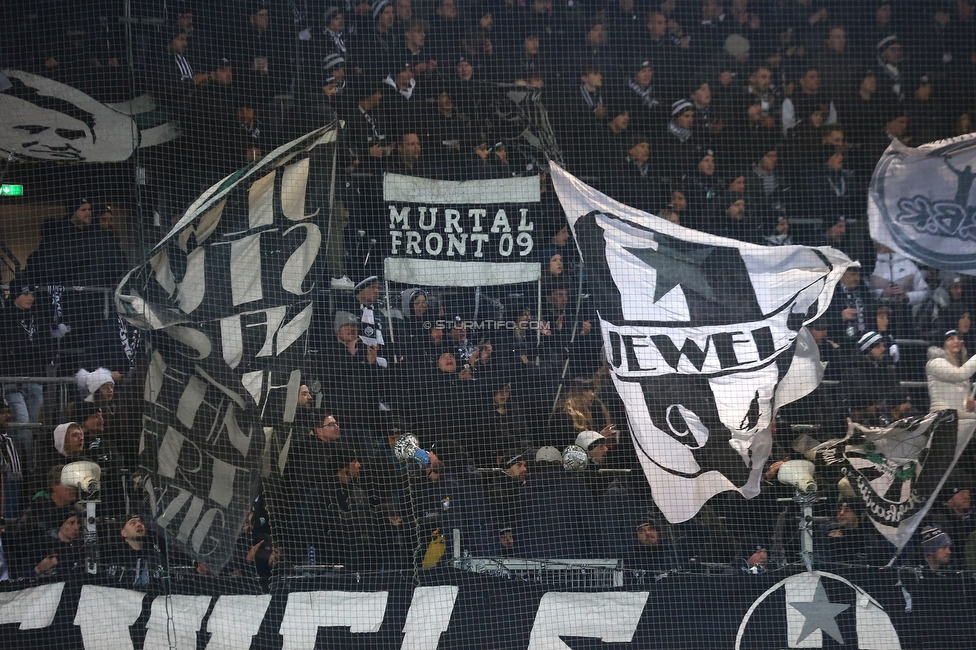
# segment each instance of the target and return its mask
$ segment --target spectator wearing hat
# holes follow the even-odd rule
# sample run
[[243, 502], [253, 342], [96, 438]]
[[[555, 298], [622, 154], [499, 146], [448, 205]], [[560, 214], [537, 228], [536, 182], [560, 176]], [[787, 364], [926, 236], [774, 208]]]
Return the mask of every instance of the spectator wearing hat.
[[891, 105], [903, 102], [910, 90], [907, 86], [907, 77], [903, 72], [902, 64], [904, 59], [903, 47], [896, 34], [891, 34], [879, 40], [876, 45], [876, 60], [878, 73], [879, 87], [884, 103]]
[[686, 219], [681, 220], [683, 225], [701, 230], [704, 225], [717, 210], [717, 205], [724, 190], [724, 185], [720, 179], [716, 153], [711, 149], [704, 149], [699, 152], [700, 157], [695, 167], [688, 175], [684, 183], [685, 193], [689, 199], [689, 210]]
[[912, 407], [910, 399], [900, 388], [891, 359], [886, 353], [886, 346], [882, 335], [873, 330], [865, 333], [858, 341], [858, 356], [851, 361], [848, 382], [849, 407], [853, 421], [872, 426], [886, 426], [908, 414]]
[[500, 471], [493, 473], [487, 489], [491, 510], [491, 521], [496, 528], [518, 528], [521, 522], [520, 503], [526, 488], [529, 472], [523, 451], [507, 450], [502, 455], [502, 459], [497, 466]]
[[744, 572], [756, 575], [765, 573], [768, 568], [769, 555], [765, 545], [760, 543], [750, 543], [745, 545], [740, 552], [738, 561], [741, 562], [740, 567]]
[[396, 55], [396, 37], [394, 26], [396, 16], [394, 7], [389, 0], [378, 0], [371, 5], [370, 13], [372, 24], [360, 34], [354, 45], [355, 52], [359, 60], [357, 65], [362, 68], [367, 79], [381, 80], [389, 70], [390, 63]]
[[82, 286], [89, 283], [92, 275], [90, 267], [95, 261], [92, 255], [92, 225], [94, 218], [94, 205], [88, 198], [80, 197], [68, 203], [67, 215], [63, 218], [48, 220], [41, 225], [41, 241], [36, 250], [30, 254], [27, 264], [36, 283], [44, 285], [67, 285]]
[[877, 532], [873, 525], [865, 518], [862, 505], [853, 499], [846, 499], [838, 502], [834, 519], [827, 527], [827, 532], [823, 542], [829, 557], [834, 561], [848, 564], [877, 566], [887, 561], [885, 550], [889, 545]]
[[662, 177], [676, 183], [682, 182], [685, 176], [694, 169], [703, 146], [701, 140], [696, 131], [696, 113], [693, 102], [686, 99], [676, 100], [671, 106], [670, 120], [660, 143], [662, 166]]
[[976, 401], [972, 396], [972, 385], [970, 378], [976, 370], [976, 357], [970, 357], [957, 330], [953, 329], [945, 332], [943, 345], [939, 347], [928, 347], [928, 360], [925, 367], [929, 394], [930, 412], [946, 409], [955, 409], [961, 418], [970, 419], [976, 417]]
[[[316, 39], [317, 46], [316, 51], [318, 57], [323, 60], [330, 55], [337, 55], [344, 60], [351, 61], [355, 58], [350, 47], [351, 41], [351, 34], [347, 29], [345, 12], [341, 7], [333, 5], [325, 8], [322, 17], [322, 38]], [[362, 73], [361, 67], [352, 71], [357, 75]]]
[[964, 284], [961, 275], [953, 271], [939, 271], [939, 286], [934, 289], [927, 298], [917, 309], [915, 316], [915, 327], [917, 335], [929, 341], [941, 340], [944, 331], [957, 329], [957, 317], [968, 310], [968, 303], [965, 295]]
[[947, 569], [951, 561], [953, 541], [950, 536], [939, 527], [930, 525], [923, 528], [920, 532], [920, 549], [928, 568], [937, 573]]
[[779, 216], [791, 216], [791, 203], [794, 194], [786, 179], [782, 177], [778, 169], [779, 161], [779, 151], [777, 147], [768, 144], [755, 150], [751, 166], [750, 173], [747, 177], [745, 196], [750, 212], [764, 224], [775, 223]]
[[[930, 516], [931, 521], [947, 534], [951, 539], [960, 540], [963, 547], [968, 547], [968, 539], [976, 530], [976, 520], [973, 516], [970, 483], [966, 474], [958, 470], [947, 480], [940, 494], [943, 501], [938, 508], [934, 508]], [[962, 569], [964, 562], [964, 553], [959, 553], [950, 564], [956, 568]]]
[[159, 580], [163, 576], [162, 548], [159, 540], [148, 529], [140, 516], [134, 515], [126, 517], [117, 538], [114, 538], [105, 551], [102, 561], [106, 566], [105, 572], [121, 585], [127, 588], [143, 589]]
[[385, 158], [393, 154], [396, 146], [392, 136], [394, 125], [388, 122], [387, 113], [383, 108], [384, 92], [378, 84], [364, 83], [353, 96], [355, 100], [355, 106], [347, 110], [348, 143], [351, 153], [357, 157], [359, 172], [378, 174], [382, 172]]
[[[863, 209], [858, 200], [864, 197], [856, 191], [854, 173], [845, 163], [846, 154], [842, 149], [831, 145], [821, 145], [810, 150], [808, 156], [821, 164], [811, 169], [805, 176], [802, 191], [802, 202], [805, 214], [817, 214], [824, 215], [824, 222], [844, 218], [845, 228], [848, 220], [853, 221]], [[858, 255], [849, 242], [842, 240], [830, 244], [857, 259]]]
[[76, 382], [82, 394], [84, 401], [103, 405], [112, 401], [114, 397], [115, 376], [109, 368], [100, 367], [93, 371], [81, 369], [75, 375]]
[[629, 542], [629, 547], [624, 558], [626, 568], [661, 573], [677, 568], [678, 562], [669, 544], [665, 541], [663, 532], [658, 524], [654, 520], [645, 517], [640, 519]]
[[387, 389], [386, 370], [388, 363], [375, 339], [360, 331], [360, 323], [353, 313], [339, 310], [334, 317], [335, 338], [325, 351], [329, 370], [325, 377], [325, 394], [335, 407], [337, 416], [350, 427], [350, 432], [368, 431], [374, 426], [379, 415], [380, 404]]
[[612, 103], [629, 113], [632, 127], [636, 133], [650, 134], [662, 131], [667, 120], [667, 116], [659, 83], [655, 82], [655, 71], [651, 60], [646, 57], [638, 57], [630, 67], [626, 80], [615, 87]]
[[[606, 468], [610, 464], [607, 457], [610, 452], [613, 441], [595, 431], [583, 431], [577, 435], [574, 444], [586, 450], [588, 458], [588, 462], [582, 477], [588, 488], [595, 498], [600, 498], [605, 494], [615, 480], [614, 476], [607, 473], [601, 473], [600, 470]], [[610, 430], [616, 439], [616, 428]]]
[[383, 80], [381, 86], [383, 94], [382, 110], [387, 124], [390, 124], [393, 130], [400, 134], [410, 131], [416, 131], [425, 108], [421, 94], [421, 90], [409, 61], [399, 60], [389, 68], [390, 72]]
[[238, 9], [239, 15], [235, 17], [235, 21], [222, 35], [221, 49], [228, 54], [234, 68], [238, 71], [240, 83], [247, 94], [262, 104], [276, 95], [286, 91], [291, 80], [285, 58], [280, 54], [286, 50], [287, 37], [283, 31], [282, 15], [276, 10], [271, 2], [260, 1], [246, 4]]

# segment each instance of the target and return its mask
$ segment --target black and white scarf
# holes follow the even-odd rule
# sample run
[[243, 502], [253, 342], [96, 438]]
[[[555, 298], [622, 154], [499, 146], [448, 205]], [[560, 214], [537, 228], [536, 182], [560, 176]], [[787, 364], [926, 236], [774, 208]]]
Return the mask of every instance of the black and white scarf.
[[673, 121], [670, 121], [668, 127], [669, 131], [682, 143], [684, 143], [692, 136], [692, 132], [689, 130], [679, 126]]
[[20, 459], [15, 447], [14, 441], [6, 433], [0, 432], [0, 475], [7, 480], [18, 480], [22, 478], [22, 469]]
[[141, 346], [142, 332], [138, 329], [131, 326], [122, 316], [118, 316], [119, 334], [121, 344], [125, 355], [130, 365], [130, 370], [134, 366], [137, 355]]
[[192, 81], [194, 73], [191, 65], [184, 55], [180, 54], [174, 54], [174, 58], [177, 66], [180, 72], [180, 82]]
[[639, 85], [632, 79], [627, 82], [628, 88], [638, 96], [643, 104], [648, 108], [652, 108], [657, 107], [660, 103], [656, 97], [655, 97], [652, 85], [648, 85], [646, 89], [641, 89]]
[[581, 85], [580, 88], [581, 93], [584, 103], [592, 110], [596, 110], [605, 103], [602, 94], [598, 92], [592, 93], [586, 89], [585, 85]]
[[335, 51], [344, 58], [348, 58], [347, 46], [345, 42], [345, 34], [342, 32], [334, 32], [328, 29], [324, 29], [324, 34], [331, 39], [335, 47]]

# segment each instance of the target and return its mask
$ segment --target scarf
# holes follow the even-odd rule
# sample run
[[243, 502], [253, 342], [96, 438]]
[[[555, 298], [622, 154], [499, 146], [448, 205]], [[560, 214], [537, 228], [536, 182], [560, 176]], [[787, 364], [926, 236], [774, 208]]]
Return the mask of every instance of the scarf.
[[659, 105], [660, 103], [654, 95], [653, 90], [653, 86], [649, 85], [646, 89], [641, 89], [639, 85], [633, 80], [628, 80], [627, 85], [641, 100], [642, 103], [648, 108], [653, 108]]
[[393, 88], [406, 99], [410, 100], [416, 86], [416, 80], [411, 78], [409, 87], [405, 90], [398, 87], [392, 76], [388, 75], [383, 82]]
[[670, 121], [668, 127], [669, 130], [681, 143], [685, 143], [692, 135], [691, 131], [679, 126], [674, 121]]

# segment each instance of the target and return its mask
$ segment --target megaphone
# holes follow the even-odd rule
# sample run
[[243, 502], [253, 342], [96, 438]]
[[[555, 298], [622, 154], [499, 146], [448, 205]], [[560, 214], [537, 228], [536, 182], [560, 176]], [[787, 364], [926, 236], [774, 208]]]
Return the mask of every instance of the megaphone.
[[397, 441], [394, 446], [394, 454], [396, 458], [404, 462], [411, 460], [418, 462], [422, 468], [426, 469], [430, 467], [431, 463], [430, 453], [420, 448], [418, 439], [412, 434], [403, 434]]

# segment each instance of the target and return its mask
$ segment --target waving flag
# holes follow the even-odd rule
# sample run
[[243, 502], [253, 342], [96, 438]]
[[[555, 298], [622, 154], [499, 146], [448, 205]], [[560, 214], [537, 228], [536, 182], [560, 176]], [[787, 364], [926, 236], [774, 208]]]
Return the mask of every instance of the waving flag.
[[248, 511], [266, 443], [265, 426], [287, 430], [294, 421], [307, 333], [312, 321], [313, 268], [322, 240], [323, 222], [327, 217], [336, 128], [332, 125], [312, 132], [283, 146], [207, 190], [151, 252], [148, 262], [129, 272], [116, 291], [116, 308], [130, 321], [156, 333], [149, 340], [150, 363], [145, 392], [147, 406], [140, 443], [151, 459], [146, 487], [152, 498], [153, 518], [190, 556], [217, 571], [229, 559]]
[[815, 449], [819, 459], [829, 467], [837, 468], [847, 479], [876, 529], [900, 551], [908, 541], [935, 501], [938, 494], [972, 436], [976, 420], [959, 420], [955, 410], [944, 410], [898, 421], [885, 428], [869, 428], [850, 423], [846, 438], [826, 442]]
[[852, 261], [831, 248], [760, 247], [687, 229], [614, 201], [553, 165], [552, 176], [559, 199], [572, 227], [584, 263], [589, 292], [596, 300], [604, 346], [615, 386], [624, 403], [637, 452], [658, 506], [672, 524], [692, 518], [706, 501], [719, 492], [734, 490], [749, 498], [758, 494], [762, 468], [771, 447], [770, 425], [778, 407], [805, 396], [817, 386], [823, 374], [816, 346], [802, 325], [822, 315], [829, 303], [836, 283]]
[[868, 209], [871, 238], [925, 265], [966, 273], [976, 273], [976, 197], [973, 192], [976, 170], [976, 134], [968, 134], [911, 148], [894, 140], [876, 166], [870, 187]]

